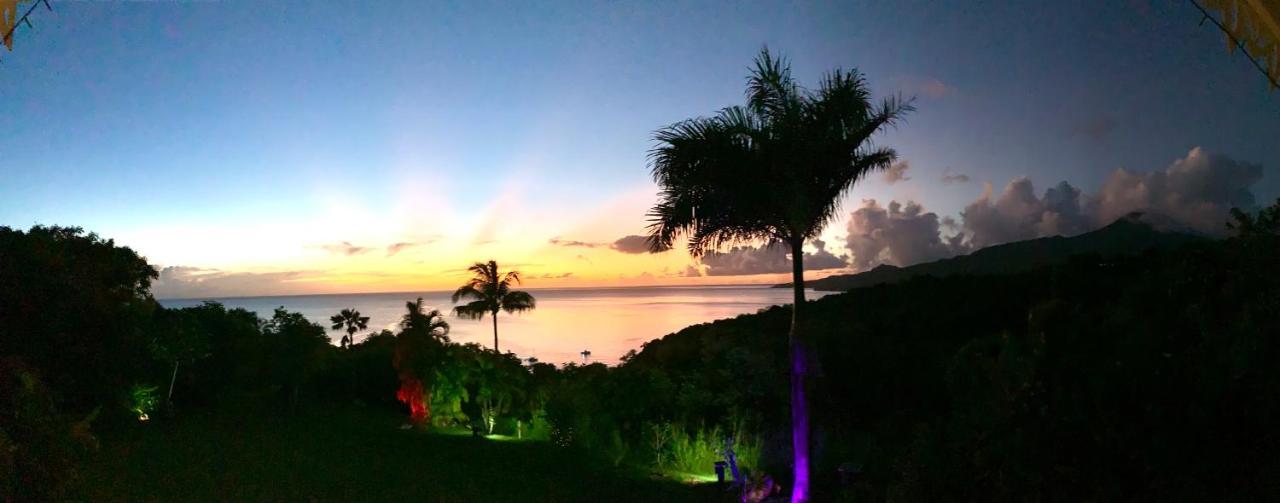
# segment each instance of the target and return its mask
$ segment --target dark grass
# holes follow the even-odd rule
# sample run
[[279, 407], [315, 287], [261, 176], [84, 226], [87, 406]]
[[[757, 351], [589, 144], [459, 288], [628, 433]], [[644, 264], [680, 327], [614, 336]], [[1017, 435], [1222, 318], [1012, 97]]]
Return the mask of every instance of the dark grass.
[[334, 501], [375, 500], [460, 502], [483, 501], [731, 501], [727, 494], [712, 484], [694, 485], [652, 477], [643, 472], [599, 464], [584, 453], [539, 442], [490, 440], [462, 435], [399, 430], [402, 419], [395, 414], [360, 408], [263, 417], [202, 416], [149, 424], [104, 438], [101, 447], [82, 472], [72, 498], [91, 501], [260, 500], [283, 501]]

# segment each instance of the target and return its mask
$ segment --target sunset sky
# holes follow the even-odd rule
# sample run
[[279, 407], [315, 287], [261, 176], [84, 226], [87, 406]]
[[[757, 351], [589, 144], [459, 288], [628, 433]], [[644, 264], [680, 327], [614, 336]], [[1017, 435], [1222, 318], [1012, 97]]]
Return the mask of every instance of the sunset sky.
[[155, 294], [172, 297], [427, 290], [456, 287], [468, 262], [492, 258], [524, 272], [530, 286], [768, 283], [786, 280], [786, 257], [776, 250], [737, 249], [698, 261], [679, 250], [653, 256], [636, 247], [656, 191], [645, 162], [654, 129], [741, 102], [749, 62], [764, 44], [790, 58], [799, 81], [814, 84], [826, 69], [858, 67], [878, 94], [916, 96], [918, 112], [877, 142], [898, 148], [902, 164], [857, 186], [813, 252], [814, 277], [887, 263], [905, 265], [1017, 239], [1084, 232], [1135, 209], [1161, 213], [1200, 233], [1218, 234], [1227, 208], [1267, 203], [1280, 196], [1280, 91], [1268, 91], [1265, 80], [1186, 2], [1096, 2], [1088, 13], [1070, 5], [962, 2], [949, 4], [903, 2], [747, 3], [552, 2], [540, 3], [268, 2], [57, 2], [16, 33], [13, 52], [0, 50], [0, 226], [76, 225], [132, 247], [163, 271]]

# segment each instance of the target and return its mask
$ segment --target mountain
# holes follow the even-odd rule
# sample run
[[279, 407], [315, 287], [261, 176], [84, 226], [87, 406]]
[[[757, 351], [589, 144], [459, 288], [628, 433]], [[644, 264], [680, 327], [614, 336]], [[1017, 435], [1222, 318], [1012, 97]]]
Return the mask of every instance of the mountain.
[[[1135, 212], [1129, 214], [1102, 228], [1072, 237], [1053, 236], [987, 247], [970, 254], [904, 267], [882, 265], [865, 272], [848, 275], [838, 275], [807, 282], [805, 286], [824, 291], [842, 291], [881, 284], [892, 284], [923, 275], [942, 277], [959, 274], [987, 275], [1016, 273], [1044, 266], [1063, 263], [1074, 255], [1091, 254], [1106, 256], [1139, 254], [1149, 249], [1166, 249], [1206, 238], [1177, 225], [1165, 216]], [[790, 287], [787, 283], [778, 287]]]

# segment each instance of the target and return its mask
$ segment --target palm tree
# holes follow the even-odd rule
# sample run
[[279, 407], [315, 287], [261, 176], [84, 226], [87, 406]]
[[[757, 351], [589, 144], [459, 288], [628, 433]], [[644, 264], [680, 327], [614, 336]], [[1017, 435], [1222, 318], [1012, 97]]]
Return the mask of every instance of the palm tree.
[[465, 318], [480, 320], [487, 314], [493, 317], [494, 351], [499, 353], [497, 314], [501, 311], [512, 313], [532, 310], [537, 306], [534, 297], [527, 292], [511, 290], [512, 285], [518, 285], [521, 281], [519, 271], [511, 271], [500, 275], [497, 263], [491, 260], [487, 262], [477, 262], [468, 268], [473, 277], [453, 293], [451, 301], [455, 304], [462, 300], [471, 299], [468, 303], [454, 308], [455, 315]]
[[395, 397], [409, 406], [412, 422], [424, 427], [430, 424], [430, 407], [438, 373], [447, 355], [448, 332], [450, 328], [443, 314], [438, 310], [426, 310], [421, 297], [406, 303], [407, 312], [400, 322], [402, 330], [396, 337], [392, 362], [401, 383]]
[[342, 310], [337, 314], [330, 318], [332, 330], [341, 330], [345, 328], [347, 334], [341, 340], [340, 345], [344, 347], [351, 347], [354, 343], [354, 334], [358, 331], [367, 329], [367, 324], [370, 317], [362, 316], [360, 312], [354, 308], [348, 308]]
[[403, 331], [422, 331], [440, 342], [449, 342], [449, 336], [450, 326], [440, 311], [434, 309], [427, 311], [422, 297], [418, 297], [416, 301], [406, 302], [407, 313], [403, 316], [400, 324]]
[[747, 105], [724, 108], [711, 117], [689, 119], [658, 130], [653, 136], [657, 144], [648, 156], [653, 176], [660, 188], [660, 201], [650, 210], [649, 243], [653, 252], [670, 249], [678, 237], [687, 237], [689, 252], [696, 257], [728, 244], [760, 242], [787, 245], [791, 254], [794, 299], [789, 337], [790, 382], [794, 471], [792, 501], [808, 500], [809, 430], [804, 381], [808, 366], [807, 345], [801, 333], [801, 309], [804, 303], [803, 243], [817, 236], [840, 211], [840, 201], [857, 182], [873, 172], [887, 168], [896, 158], [895, 150], [872, 145], [872, 136], [897, 123], [913, 108], [910, 100], [888, 98], [878, 105], [872, 105], [866, 79], [857, 70], [827, 72], [816, 91], [802, 88], [793, 80], [787, 60], [773, 57], [765, 47], [758, 55], [746, 89]]

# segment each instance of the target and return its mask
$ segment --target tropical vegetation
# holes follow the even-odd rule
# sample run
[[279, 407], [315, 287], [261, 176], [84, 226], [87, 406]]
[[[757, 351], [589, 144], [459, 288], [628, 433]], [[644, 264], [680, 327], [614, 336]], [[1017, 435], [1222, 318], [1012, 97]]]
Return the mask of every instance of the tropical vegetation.
[[873, 105], [866, 79], [856, 70], [835, 69], [824, 76], [816, 90], [807, 90], [793, 79], [788, 61], [771, 54], [766, 47], [758, 55], [746, 89], [747, 105], [726, 107], [713, 116], [690, 119], [663, 128], [653, 136], [658, 145], [650, 154], [653, 177], [659, 186], [660, 199], [650, 212], [649, 241], [654, 252], [670, 249], [678, 238], [686, 238], [688, 251], [696, 257], [725, 245], [743, 242], [786, 246], [791, 256], [794, 296], [789, 341], [794, 473], [791, 501], [807, 501], [809, 472], [809, 424], [805, 382], [812, 356], [803, 328], [804, 284], [804, 244], [821, 233], [839, 212], [840, 203], [851, 188], [869, 174], [888, 168], [897, 157], [893, 149], [872, 144], [873, 137], [901, 121], [913, 108], [910, 101], [891, 97]]

